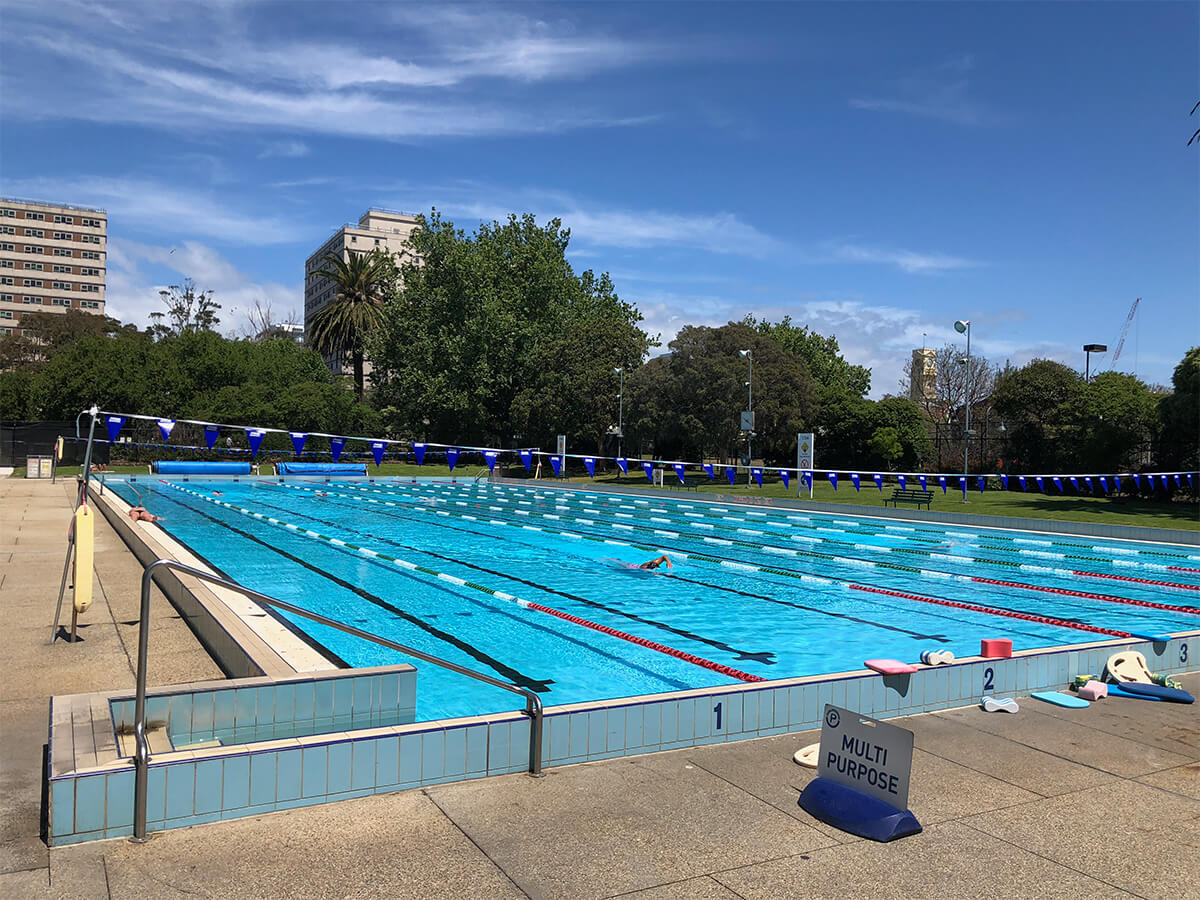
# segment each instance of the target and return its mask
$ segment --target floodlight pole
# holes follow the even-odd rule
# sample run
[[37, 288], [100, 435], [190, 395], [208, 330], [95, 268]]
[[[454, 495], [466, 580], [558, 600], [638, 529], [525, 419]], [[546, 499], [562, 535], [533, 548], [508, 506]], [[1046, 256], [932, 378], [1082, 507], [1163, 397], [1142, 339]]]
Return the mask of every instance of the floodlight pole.
[[[966, 357], [964, 381], [964, 399], [965, 411], [964, 434], [964, 466], [963, 475], [964, 479], [969, 478], [969, 448], [970, 426], [971, 392], [971, 324], [969, 320], [960, 320], [955, 322], [955, 329], [960, 333], [966, 333]], [[964, 489], [962, 502], [966, 504], [966, 493]]]
[[619, 391], [618, 395], [619, 407], [618, 436], [618, 458], [623, 457], [623, 377], [624, 367], [617, 367], [613, 371], [619, 375]]
[[[740, 350], [739, 354], [749, 360], [749, 380], [747, 381], [748, 395], [748, 411], [750, 414], [750, 426], [747, 430], [747, 449], [748, 465], [752, 466], [753, 460], [752, 447], [753, 425], [753, 358], [752, 349]], [[752, 479], [752, 475], [748, 471], [748, 481]]]

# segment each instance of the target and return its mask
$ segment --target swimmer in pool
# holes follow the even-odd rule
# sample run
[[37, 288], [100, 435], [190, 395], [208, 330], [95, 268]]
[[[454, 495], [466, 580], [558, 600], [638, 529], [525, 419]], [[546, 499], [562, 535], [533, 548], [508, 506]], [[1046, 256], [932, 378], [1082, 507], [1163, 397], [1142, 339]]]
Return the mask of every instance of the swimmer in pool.
[[644, 570], [654, 570], [665, 564], [668, 569], [672, 569], [673, 565], [667, 556], [664, 554], [653, 560], [641, 564], [635, 567]]
[[129, 510], [128, 514], [133, 521], [147, 521], [152, 523], [157, 522], [164, 517], [151, 514], [143, 507], [139, 506]]

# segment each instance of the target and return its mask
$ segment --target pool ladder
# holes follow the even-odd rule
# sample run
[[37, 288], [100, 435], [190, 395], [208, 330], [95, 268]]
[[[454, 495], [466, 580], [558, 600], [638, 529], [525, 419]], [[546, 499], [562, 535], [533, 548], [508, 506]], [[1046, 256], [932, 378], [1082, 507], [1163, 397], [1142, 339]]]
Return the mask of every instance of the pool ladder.
[[496, 687], [522, 695], [525, 699], [525, 713], [530, 717], [529, 776], [542, 777], [543, 706], [540, 698], [532, 690], [491, 677], [380, 636], [328, 618], [245, 587], [233, 581], [170, 559], [158, 559], [145, 567], [141, 582], [141, 593], [134, 731], [135, 739], [134, 765], [135, 769], [134, 832], [131, 842], [140, 843], [149, 840], [146, 831], [149, 749], [146, 727], [145, 709], [146, 705], [150, 590], [154, 573], [159, 568], [174, 570], [239, 593], [259, 603], [279, 609], [427, 662], [434, 664]]

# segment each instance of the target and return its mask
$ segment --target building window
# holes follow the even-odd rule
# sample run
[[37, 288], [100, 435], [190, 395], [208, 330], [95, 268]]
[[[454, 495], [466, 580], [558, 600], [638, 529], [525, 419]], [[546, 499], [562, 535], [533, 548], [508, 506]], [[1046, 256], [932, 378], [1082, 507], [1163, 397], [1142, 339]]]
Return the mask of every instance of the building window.
[[95, 235], [81, 235], [80, 237], [83, 242], [93, 243], [96, 244], [100, 244], [101, 240], [99, 236]]
[[14, 226], [4, 225], [0, 227], [0, 233], [6, 234], [15, 235], [16, 232]]
[[45, 214], [38, 212], [32, 212], [26, 211], [25, 216], [26, 220], [30, 220], [45, 221]]
[[97, 301], [85, 300], [80, 301], [80, 306], [84, 308], [93, 309], [99, 309], [101, 304]]
[[13, 319], [13, 312], [9, 310], [0, 311], [0, 319]]
[[54, 281], [52, 284], [52, 288], [59, 290], [70, 291], [74, 289], [72, 283], [66, 282]]
[[28, 254], [44, 254], [44, 249], [39, 246], [25, 245], [24, 252]]
[[[86, 250], [82, 250], [80, 253], [80, 257], [86, 259], [99, 260], [101, 257], [99, 252]], [[69, 254], [70, 250], [65, 252]]]
[[64, 306], [69, 307], [71, 302], [69, 299], [63, 298], [52, 298], [52, 304], [58, 306]]
[[28, 296], [24, 296], [22, 301], [26, 304], [32, 304], [41, 305], [43, 301], [42, 297]]
[[14, 285], [15, 281], [14, 277], [8, 276], [0, 276], [0, 284], [9, 285]]
[[72, 240], [72, 234], [67, 232], [63, 232], [55, 231], [53, 234], [53, 239], [58, 240]]
[[29, 279], [24, 279], [24, 286], [31, 287], [42, 287], [43, 285], [42, 280]]
[[98, 276], [102, 273], [99, 268], [84, 267], [79, 270], [81, 275], [90, 276]]
[[61, 273], [71, 273], [73, 269], [69, 266], [56, 264], [52, 268], [54, 272]]
[[10, 294], [0, 294], [0, 301], [7, 302], [16, 302], [14, 295]]
[[16, 216], [15, 210], [8, 208], [0, 208], [0, 217], [15, 218]]
[[11, 260], [0, 260], [0, 268], [15, 268], [15, 263]]
[[25, 262], [24, 265], [24, 269], [29, 270], [43, 271], [43, 264], [34, 262]]
[[81, 218], [80, 223], [82, 226], [89, 227], [101, 227], [102, 223], [102, 220], [90, 218]]
[[38, 238], [44, 238], [44, 230], [40, 229], [25, 228], [25, 235]]
[[0, 251], [15, 251], [15, 245], [11, 243], [4, 242], [0, 242]]
[[81, 284], [79, 287], [80, 290], [84, 292], [92, 292], [96, 293], [100, 292], [100, 286], [92, 284]]

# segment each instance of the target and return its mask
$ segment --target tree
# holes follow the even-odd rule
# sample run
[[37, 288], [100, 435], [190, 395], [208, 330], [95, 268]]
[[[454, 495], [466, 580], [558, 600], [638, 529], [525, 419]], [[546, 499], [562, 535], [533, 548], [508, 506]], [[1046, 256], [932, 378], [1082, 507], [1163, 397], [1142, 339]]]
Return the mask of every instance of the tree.
[[1082, 375], [1069, 367], [1048, 359], [1035, 359], [1022, 368], [1009, 368], [998, 376], [992, 398], [994, 408], [1008, 423], [1008, 437], [1014, 456], [1012, 464], [1018, 472], [1039, 472], [1062, 471], [1073, 464], [1076, 458], [1073, 430], [1084, 387]]
[[638, 326], [640, 313], [617, 296], [610, 278], [588, 271], [576, 276], [565, 255], [571, 233], [555, 218], [541, 227], [531, 215], [485, 224], [469, 237], [433, 209], [408, 240], [414, 259], [403, 263], [398, 284], [385, 301], [381, 325], [369, 343], [377, 401], [386, 411], [389, 426], [398, 433], [423, 434], [426, 430], [462, 441], [509, 445], [519, 435], [523, 444], [545, 444], [558, 432], [590, 441], [603, 434], [615, 413], [616, 366], [631, 369], [640, 364], [652, 341]]
[[1091, 382], [1084, 385], [1079, 406], [1073, 413], [1077, 428], [1076, 443], [1073, 455], [1075, 464], [1085, 472], [1115, 472], [1138, 467], [1149, 461], [1148, 450], [1158, 424], [1158, 400], [1141, 380], [1132, 375], [1110, 371], [1095, 375]]
[[1159, 444], [1159, 464], [1169, 469], [1180, 468], [1195, 470], [1200, 466], [1200, 345], [1190, 349], [1175, 369], [1172, 377], [1173, 393], [1162, 397], [1158, 402], [1159, 415], [1162, 425]]
[[182, 285], [172, 285], [158, 293], [166, 309], [167, 324], [162, 323], [162, 313], [150, 314], [156, 320], [150, 329], [156, 338], [199, 331], [213, 331], [220, 322], [216, 312], [222, 308], [214, 299], [213, 291], [198, 291], [192, 278], [185, 278]]
[[[966, 401], [970, 403], [973, 412], [992, 395], [996, 382], [997, 373], [992, 363], [985, 356], [973, 354], [967, 367], [964, 349], [949, 343], [935, 352], [936, 374], [932, 396], [924, 395], [916, 401], [932, 421], [947, 424], [962, 419]], [[904, 396], [911, 396], [912, 372], [913, 361], [911, 358], [905, 363], [899, 385]]]
[[381, 325], [383, 296], [395, 276], [395, 265], [390, 255], [376, 249], [368, 253], [350, 252], [348, 260], [332, 254], [323, 257], [324, 267], [319, 274], [333, 282], [336, 290], [334, 299], [313, 316], [308, 333], [309, 346], [326, 357], [351, 358], [356, 395], [361, 401], [365, 386], [364, 361], [367, 337]]
[[778, 323], [772, 323], [766, 320], [755, 320], [753, 316], [748, 316], [742, 321], [762, 334], [772, 338], [788, 351], [804, 360], [813, 379], [821, 391], [828, 395], [842, 393], [860, 397], [864, 396], [870, 391], [871, 373], [869, 368], [851, 364], [844, 359], [835, 336], [823, 336], [805, 326], [793, 326], [790, 316], [786, 316]]

